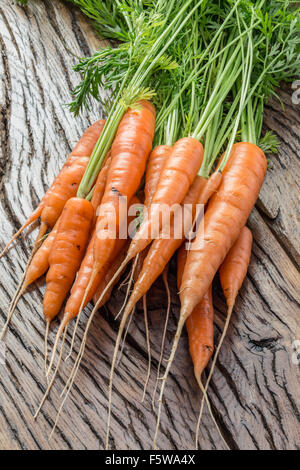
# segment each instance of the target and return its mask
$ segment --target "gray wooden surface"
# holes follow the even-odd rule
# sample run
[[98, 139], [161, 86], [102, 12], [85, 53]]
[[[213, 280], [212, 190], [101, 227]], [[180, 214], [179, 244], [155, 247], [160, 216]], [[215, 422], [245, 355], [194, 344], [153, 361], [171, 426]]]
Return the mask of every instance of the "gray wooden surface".
[[[217, 420], [231, 449], [295, 449], [299, 447], [299, 366], [293, 362], [293, 340], [300, 339], [299, 324], [300, 284], [299, 279], [300, 247], [299, 227], [300, 137], [300, 107], [291, 103], [291, 85], [283, 85], [279, 93], [285, 104], [285, 111], [275, 102], [266, 109], [265, 126], [276, 131], [282, 143], [279, 154], [274, 156], [260, 199], [249, 220], [249, 225], [254, 235], [253, 253], [248, 275], [240, 292], [227, 338], [222, 349], [210, 390], [210, 395]], [[102, 115], [98, 103], [92, 103], [90, 112], [76, 118], [62, 105], [70, 100], [70, 91], [80, 78], [71, 70], [77, 55], [87, 55], [100, 44], [86, 20], [74, 9], [58, 1], [34, 1], [25, 9], [8, 0], [0, 0], [0, 150], [0, 242], [2, 246], [32, 211], [63, 163], [70, 150], [85, 128]], [[32, 415], [45, 389], [43, 374], [43, 344], [44, 324], [41, 305], [44, 286], [42, 281], [31, 288], [20, 302], [6, 338], [6, 363], [0, 366], [0, 449], [103, 449], [107, 411], [107, 393], [110, 364], [118, 324], [113, 321], [113, 315], [121, 304], [125, 290], [115, 290], [109, 303], [97, 316], [90, 331], [86, 353], [71, 394], [52, 440], [48, 438], [60, 402], [59, 393], [72, 366], [72, 361], [64, 364], [55, 386], [37, 421], [33, 421]], [[155, 382], [162, 327], [166, 309], [166, 298], [163, 286], [159, 279], [148, 297], [153, 359], [151, 380], [145, 402], [140, 402], [147, 364], [142, 308], [139, 308], [127, 339], [122, 362], [117, 369], [114, 385], [111, 447], [122, 449], [151, 449], [156, 418], [151, 409], [151, 395]], [[159, 444], [162, 449], [192, 449], [200, 396], [194, 377], [184, 332], [167, 387]], [[20, 280], [36, 231], [28, 231], [0, 263], [0, 324], [4, 323], [9, 303]], [[223, 449], [222, 444], [209, 417], [205, 414], [201, 431], [200, 447], [204, 449]], [[172, 309], [167, 346], [169, 350], [179, 308], [173, 264], [169, 277], [172, 294]], [[216, 341], [224, 322], [225, 302], [217, 282], [214, 288], [216, 319]], [[50, 337], [52, 345], [58, 323], [54, 322]], [[80, 337], [86, 322], [86, 315], [81, 322]], [[79, 340], [78, 336], [74, 350], [78, 351]]]

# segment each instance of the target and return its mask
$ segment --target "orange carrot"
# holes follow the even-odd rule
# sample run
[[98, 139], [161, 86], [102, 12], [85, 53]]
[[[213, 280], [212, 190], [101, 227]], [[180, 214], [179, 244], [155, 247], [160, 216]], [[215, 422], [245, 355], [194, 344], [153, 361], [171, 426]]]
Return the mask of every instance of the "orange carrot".
[[[136, 281], [134, 289], [126, 306], [120, 327], [127, 319], [134, 306], [143, 295], [147, 293], [153, 283], [163, 271], [173, 255], [181, 245], [184, 238], [184, 234], [190, 230], [191, 226], [187, 224], [183, 216], [182, 221], [182, 238], [174, 238], [175, 227], [173, 222], [170, 231], [170, 238], [158, 238], [152, 242], [141, 271]], [[206, 186], [210, 180], [205, 180], [201, 177], [197, 176], [183, 202], [183, 205], [192, 205], [192, 215], [189, 222], [193, 221], [196, 211], [197, 204], [204, 204], [208, 201], [203, 199], [213, 192], [206, 191]], [[214, 176], [213, 180], [216, 188], [217, 188], [222, 176], [218, 179]], [[211, 189], [214, 185], [209, 183]]]
[[[162, 227], [162, 222], [159, 215], [164, 205], [171, 207], [176, 204], [180, 204], [184, 198], [193, 182], [201, 165], [203, 156], [203, 146], [195, 139], [188, 137], [180, 139], [175, 143], [165, 164], [162, 170], [158, 185], [147, 216], [143, 221], [130, 246], [127, 258], [130, 260], [144, 249], [153, 239], [157, 238]], [[158, 219], [159, 223], [155, 223]]]
[[151, 153], [148, 161], [145, 180], [145, 188], [144, 190], [145, 196], [144, 204], [148, 210], [153, 198], [157, 189], [158, 183], [161, 176], [161, 173], [166, 162], [170, 155], [171, 150], [171, 146], [167, 145], [159, 145], [154, 148]]
[[110, 377], [109, 400], [109, 410], [107, 432], [107, 444], [109, 435], [113, 376], [116, 359], [123, 331], [125, 327], [127, 319], [138, 301], [146, 293], [157, 278], [164, 270], [167, 264], [175, 252], [180, 246], [184, 238], [184, 234], [191, 229], [194, 217], [196, 213], [197, 204], [206, 204], [207, 200], [216, 190], [221, 182], [222, 176], [214, 173], [211, 178], [207, 180], [197, 175], [193, 183], [183, 201], [187, 208], [191, 204], [192, 215], [188, 226], [184, 216], [182, 219], [182, 238], [175, 238], [174, 233], [175, 231], [174, 220], [171, 226], [170, 234], [170, 238], [158, 238], [152, 242], [148, 253], [143, 265], [143, 267], [123, 314], [122, 320], [120, 324], [115, 346], [114, 357], [113, 355]]
[[204, 239], [196, 238], [193, 244], [193, 248], [189, 253], [183, 276], [181, 291], [182, 314], [187, 317], [191, 312], [196, 304], [201, 300], [214, 276], [234, 242], [238, 237], [256, 201], [265, 176], [267, 165], [265, 155], [259, 147], [249, 143], [239, 143], [234, 145], [230, 158], [223, 172], [223, 178], [219, 190], [210, 201], [204, 220]]
[[[189, 348], [194, 367], [194, 372], [198, 385], [201, 381], [201, 376], [209, 361], [212, 355], [214, 346], [213, 343], [213, 336], [214, 332], [213, 327], [213, 321], [214, 313], [212, 299], [212, 287], [211, 285], [200, 303], [194, 309], [192, 313], [187, 319], [186, 324], [189, 340]], [[187, 256], [187, 252], [183, 244], [178, 252], [177, 263], [177, 279], [178, 289], [180, 289], [181, 282]]]
[[62, 169], [44, 196], [39, 205], [23, 225], [8, 243], [0, 255], [0, 259], [4, 255], [11, 244], [24, 230], [27, 227], [41, 216], [41, 225], [37, 240], [38, 242], [46, 232], [48, 228], [53, 228], [60, 215], [65, 204], [68, 199], [76, 195], [78, 187], [86, 168], [89, 158], [105, 124], [105, 120], [99, 120], [89, 127], [85, 132], [66, 161]]
[[155, 126], [155, 111], [153, 105], [149, 102], [145, 101], [141, 101], [138, 108], [130, 109], [124, 114], [117, 131], [111, 150], [111, 155], [112, 159], [107, 178], [106, 186], [96, 227], [97, 233], [94, 246], [94, 272], [98, 271], [108, 261], [114, 248], [115, 242], [115, 238], [109, 233], [110, 223], [116, 220], [114, 225], [118, 230], [118, 225], [120, 221], [119, 203], [122, 198], [130, 200], [137, 190], [145, 170], [146, 162], [151, 150]]
[[68, 200], [63, 211], [49, 257], [49, 270], [46, 279], [47, 285], [43, 305], [45, 320], [49, 323], [59, 312], [63, 302], [73, 282], [85, 252], [89, 237], [92, 220], [94, 213], [92, 204], [86, 200], [74, 197]]
[[[116, 242], [114, 251], [111, 257], [108, 261], [97, 274], [86, 295], [85, 294], [93, 268], [94, 256], [93, 250], [96, 233], [94, 233], [89, 243], [86, 253], [79, 270], [71, 291], [70, 296], [65, 307], [64, 317], [60, 328], [65, 326], [71, 319], [77, 316], [81, 309], [83, 309], [90, 301], [93, 297], [101, 281], [111, 266], [111, 262], [117, 257], [127, 243], [127, 239], [117, 239]], [[138, 197], [134, 196], [131, 201], [131, 205], [139, 203]], [[132, 219], [131, 217], [128, 219], [129, 223]]]
[[250, 143], [242, 142], [234, 145], [229, 159], [223, 172], [222, 181], [218, 191], [211, 199], [204, 217], [204, 235], [202, 239], [202, 231], [199, 229], [188, 255], [180, 291], [181, 310], [177, 329], [161, 389], [156, 430], [154, 438], [154, 447], [156, 447], [157, 438], [162, 407], [162, 401], [166, 380], [175, 355], [183, 325], [197, 304], [201, 301], [208, 289], [217, 271], [231, 247], [238, 237], [255, 203], [264, 179], [267, 167], [266, 157], [260, 148]]
[[101, 170], [100, 171], [95, 184], [92, 197], [91, 202], [94, 208], [94, 224], [96, 223], [97, 217], [97, 212], [99, 208], [105, 189], [107, 178], [107, 176], [111, 162], [111, 158], [110, 151], [107, 157]]
[[[211, 368], [205, 385], [204, 394], [201, 403], [200, 412], [197, 427], [197, 436], [200, 425], [203, 411], [205, 397], [215, 366], [220, 350], [227, 332], [232, 312], [236, 297], [246, 275], [251, 255], [252, 241], [253, 239], [251, 231], [245, 226], [242, 230], [238, 238], [228, 253], [219, 270], [221, 284], [226, 300], [228, 308], [227, 316], [224, 328], [214, 356]], [[191, 317], [189, 317], [187, 321], [188, 322]], [[196, 441], [198, 443], [198, 437]]]
[[111, 257], [115, 246], [117, 233], [111, 234], [110, 229], [113, 228], [118, 232], [127, 215], [121, 206], [123, 201], [123, 205], [127, 210], [127, 203], [133, 196], [137, 190], [145, 170], [146, 162], [151, 150], [155, 127], [155, 110], [152, 104], [147, 101], [140, 101], [138, 107], [128, 109], [124, 115], [119, 125], [111, 150], [111, 163], [108, 172], [105, 191], [101, 202], [100, 211], [96, 225], [96, 234], [94, 244], [94, 264], [93, 269], [87, 289], [92, 285], [97, 274]]
[[219, 270], [221, 284], [226, 300], [229, 312], [232, 311], [238, 292], [240, 289], [247, 272], [248, 266], [250, 261], [253, 237], [251, 231], [245, 226], [242, 230], [238, 238], [228, 253]]
[[[89, 302], [93, 297], [101, 281], [110, 269], [111, 263], [120, 253], [128, 243], [126, 238], [117, 239], [114, 251], [111, 257], [103, 267], [99, 270], [94, 278], [92, 284], [90, 281], [93, 270], [94, 258], [94, 243], [96, 235], [95, 229], [90, 240], [83, 260], [81, 264], [74, 283], [72, 287], [70, 295], [66, 304], [63, 318], [57, 333], [51, 359], [50, 361], [49, 370], [50, 371], [53, 364], [59, 340], [65, 328], [72, 319], [78, 316], [74, 331], [68, 358], [71, 354], [79, 321], [79, 315], [81, 311]], [[131, 201], [131, 205], [138, 204], [139, 202], [138, 198], [134, 196]], [[128, 217], [128, 223], [132, 221], [133, 217]]]

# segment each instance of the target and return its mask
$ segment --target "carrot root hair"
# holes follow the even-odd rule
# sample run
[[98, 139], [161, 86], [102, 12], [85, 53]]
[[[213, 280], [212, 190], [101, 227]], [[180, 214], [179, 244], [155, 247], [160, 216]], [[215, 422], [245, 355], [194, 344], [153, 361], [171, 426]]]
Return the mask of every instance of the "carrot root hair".
[[5, 255], [11, 245], [19, 236], [22, 232], [36, 220], [39, 218], [42, 212], [42, 206], [39, 206], [31, 215], [18, 231], [16, 232], [6, 245], [3, 250], [0, 254], [0, 259]]
[[144, 401], [151, 372], [151, 348], [149, 330], [148, 318], [147, 309], [147, 300], [146, 293], [143, 297], [143, 301], [144, 319], [145, 324], [146, 340], [147, 347], [148, 361], [148, 365], [147, 374], [144, 386], [142, 398], [142, 402]]
[[168, 301], [166, 317], [164, 327], [161, 346], [160, 353], [159, 361], [157, 371], [157, 377], [153, 393], [152, 400], [152, 408], [154, 412], [155, 410], [155, 399], [160, 375], [160, 371], [165, 347], [165, 343], [167, 328], [169, 320], [171, 304], [171, 298], [169, 286], [167, 277], [168, 269], [166, 268], [163, 273], [162, 277], [165, 287], [167, 294], [167, 301]]
[[38, 248], [38, 245], [35, 245], [27, 262], [26, 267], [20, 282], [18, 286], [14, 297], [11, 302], [8, 314], [7, 319], [1, 331], [0, 336], [0, 341], [2, 341], [5, 335], [10, 322], [16, 307], [20, 299], [24, 293], [26, 289], [27, 285], [25, 285], [25, 281], [27, 272], [31, 262]]
[[59, 340], [64, 330], [67, 325], [67, 322], [64, 321], [64, 318], [61, 323], [56, 336], [54, 345], [50, 361], [47, 372], [46, 373], [46, 377], [48, 377], [51, 371], [54, 361], [56, 353], [58, 346]]
[[153, 442], [153, 449], [157, 450], [157, 440], [160, 424], [161, 415], [162, 411], [162, 404], [165, 386], [173, 361], [174, 360], [180, 337], [185, 321], [185, 316], [181, 316], [179, 320], [172, 347], [170, 355], [168, 361], [164, 376], [162, 378], [162, 383], [158, 403], [158, 410], [156, 426]]
[[125, 307], [127, 303], [130, 292], [131, 287], [133, 282], [134, 274], [138, 260], [139, 255], [137, 255], [134, 260], [130, 273], [130, 275], [127, 287], [125, 298], [120, 310], [119, 311], [115, 317], [115, 321], [119, 317]]
[[201, 401], [201, 406], [196, 428], [195, 449], [198, 450], [199, 435], [200, 425], [202, 414], [203, 412], [204, 402], [207, 404], [208, 410], [212, 420], [217, 430], [222, 441], [226, 448], [226, 450], [230, 450], [230, 449], [222, 434], [214, 416], [210, 403], [207, 395], [206, 386], [204, 387], [201, 380], [201, 377], [196, 377], [197, 382], [202, 393], [203, 393], [203, 397]]
[[81, 312], [82, 314], [81, 310], [77, 316], [77, 317], [74, 329], [72, 336], [72, 338], [69, 352], [65, 359], [65, 363], [71, 357], [74, 347], [76, 335], [78, 329], [81, 316]]
[[[216, 363], [221, 347], [226, 335], [232, 314], [233, 306], [229, 306], [227, 316], [222, 334], [214, 355], [212, 363], [206, 383], [205, 387], [202, 391], [203, 395], [201, 402], [200, 411], [197, 426], [197, 430], [200, 426], [201, 420], [202, 419], [204, 404], [204, 400], [207, 403], [210, 415], [216, 426], [223, 441], [225, 442], [223, 437], [216, 423], [210, 408], [209, 406], [209, 402], [207, 398], [207, 391], [213, 372], [215, 368]], [[226, 445], [228, 447], [227, 442]]]
[[106, 436], [105, 447], [107, 451], [109, 447], [109, 440], [111, 420], [111, 415], [112, 395], [113, 381], [114, 371], [116, 364], [117, 357], [120, 344], [122, 336], [128, 317], [132, 310], [127, 309], [124, 313], [120, 324], [116, 341], [115, 345], [110, 374], [109, 382], [108, 405], [108, 412], [107, 425]]
[[45, 375], [47, 374], [47, 370], [48, 354], [48, 340], [50, 325], [50, 321], [47, 321], [46, 326], [44, 342], [44, 367]]
[[117, 362], [117, 366], [119, 366], [122, 357], [125, 344], [127, 335], [128, 335], [129, 329], [136, 309], [136, 307], [134, 307], [129, 317], [129, 320], [126, 327], [125, 333], [123, 338], [122, 343], [120, 350], [119, 356]]
[[46, 391], [39, 405], [39, 406], [34, 415], [34, 421], [38, 416], [41, 410], [43, 405], [49, 394], [53, 385], [59, 369], [61, 363], [64, 347], [66, 335], [67, 334], [68, 324], [64, 329], [63, 338], [62, 340], [60, 352], [56, 367], [52, 377], [48, 384]]

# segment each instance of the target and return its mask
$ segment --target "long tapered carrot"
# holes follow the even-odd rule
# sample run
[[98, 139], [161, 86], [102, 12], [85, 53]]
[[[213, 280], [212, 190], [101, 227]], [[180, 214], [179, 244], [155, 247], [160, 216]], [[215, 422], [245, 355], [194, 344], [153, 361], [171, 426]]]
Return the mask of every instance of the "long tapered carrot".
[[[183, 216], [182, 221], [182, 237], [176, 239], [174, 235], [175, 229], [173, 222], [170, 230], [170, 238], [159, 238], [153, 241], [144, 261], [142, 269], [135, 283], [134, 289], [124, 311], [125, 321], [135, 305], [140, 299], [150, 288], [154, 282], [163, 271], [173, 255], [182, 243], [185, 235], [191, 228], [198, 204], [205, 204], [207, 199], [217, 188], [221, 180], [221, 174], [216, 178], [214, 175], [212, 182], [206, 180], [199, 176], [196, 177], [190, 189], [183, 202], [183, 206], [189, 207], [190, 204], [192, 213], [187, 222]], [[207, 192], [206, 187], [209, 182], [211, 190]]]
[[[81, 266], [81, 271], [78, 275], [72, 289], [71, 298], [73, 295], [73, 301], [68, 302], [66, 306], [64, 317], [56, 337], [52, 355], [47, 374], [49, 375], [54, 359], [59, 339], [63, 332], [64, 338], [66, 333], [66, 329], [71, 318], [77, 315], [82, 306], [82, 301], [84, 297], [88, 280], [93, 268], [93, 247], [90, 243], [90, 248], [86, 254], [84, 266]], [[109, 298], [114, 285], [118, 280], [122, 273], [116, 278], [115, 273], [125, 258], [129, 244], [126, 238], [116, 240], [115, 254], [116, 258], [112, 257], [113, 261], [110, 260], [106, 263], [101, 271], [101, 279], [93, 297], [101, 296], [101, 302], [97, 302], [97, 308], [102, 306]], [[86, 335], [83, 336], [79, 354], [62, 393], [63, 395], [75, 378], [84, 350], [86, 342]], [[54, 372], [48, 387], [34, 416], [36, 418], [51, 389], [58, 371], [61, 359], [62, 349]], [[141, 203], [135, 195], [131, 200], [131, 206]], [[135, 216], [128, 216], [128, 224], [132, 221]], [[77, 283], [78, 293], [76, 288], [74, 293], [74, 287]], [[88, 325], [91, 323], [92, 318], [90, 317]], [[111, 288], [106, 288], [109, 283]], [[123, 249], [118, 249], [118, 246]], [[113, 282], [110, 281], [114, 278]], [[74, 338], [73, 334], [72, 343]]]
[[149, 158], [146, 171], [144, 192], [145, 196], [144, 205], [147, 209], [149, 208], [157, 189], [158, 184], [161, 176], [162, 171], [166, 162], [169, 157], [172, 147], [168, 145], [157, 145], [152, 151]]
[[[99, 284], [110, 268], [112, 262], [119, 254], [123, 250], [124, 246], [128, 243], [126, 238], [118, 239], [117, 238], [114, 251], [111, 257], [98, 273], [89, 289], [88, 293], [85, 296], [86, 289], [88, 285], [93, 268], [94, 256], [94, 242], [96, 234], [95, 231], [89, 243], [86, 253], [79, 270], [71, 291], [70, 296], [66, 304], [65, 309], [64, 317], [60, 328], [64, 328], [69, 321], [77, 316], [81, 309], [85, 307], [88, 304], [95, 294], [98, 288]], [[140, 203], [138, 199], [135, 195], [131, 201], [131, 205]], [[130, 224], [132, 217], [127, 218]]]
[[[245, 226], [242, 229], [238, 238], [229, 251], [219, 270], [220, 280], [223, 291], [225, 296], [228, 309], [225, 325], [214, 356], [212, 364], [205, 386], [205, 393], [206, 393], [212, 376], [219, 353], [227, 332], [231, 317], [236, 298], [246, 275], [250, 260], [253, 239], [251, 231]], [[202, 399], [198, 423], [198, 428], [202, 417], [204, 402]]]
[[[144, 210], [148, 211], [157, 188], [162, 170], [170, 154], [172, 146], [168, 145], [157, 145], [152, 151], [149, 158], [146, 171], [144, 192], [145, 196], [144, 203]], [[148, 352], [148, 371], [143, 396], [144, 398], [145, 391], [149, 377], [151, 362], [151, 357], [150, 342], [148, 336], [149, 329], [148, 326], [148, 319], [146, 313], [147, 308], [146, 303], [146, 299], [143, 299], [143, 303], [146, 335]], [[137, 256], [137, 262], [133, 264], [134, 268], [133, 275], [133, 281], [136, 282], [140, 273], [141, 272], [144, 260], [148, 252], [148, 246]], [[124, 302], [118, 315], [121, 313], [128, 300], [128, 296], [131, 286], [130, 280], [129, 282]], [[123, 339], [123, 343], [124, 345], [129, 328], [129, 323]], [[122, 346], [119, 361], [121, 357], [123, 348]]]
[[90, 231], [94, 215], [94, 210], [91, 202], [81, 198], [73, 197], [67, 201], [60, 218], [55, 237], [53, 241], [49, 257], [49, 270], [46, 277], [46, 291], [44, 296], [43, 307], [44, 316], [46, 321], [45, 348], [45, 366], [47, 359], [47, 338], [50, 322], [59, 312], [73, 282], [85, 253], [90, 235]]
[[145, 101], [141, 101], [138, 107], [127, 111], [121, 121], [117, 131], [116, 136], [111, 149], [111, 157], [112, 159], [107, 178], [107, 182], [96, 226], [97, 234], [94, 246], [95, 271], [100, 269], [108, 260], [114, 248], [115, 238], [110, 232], [110, 224], [113, 223], [113, 226], [117, 231], [120, 220], [120, 201], [127, 198], [129, 201], [137, 190], [145, 170], [146, 162], [151, 150], [155, 126], [155, 111], [153, 105], [149, 102]]
[[65, 204], [68, 199], [76, 195], [77, 191], [79, 185], [89, 160], [89, 158], [105, 124], [105, 120], [99, 120], [89, 127], [85, 132], [66, 161], [58, 176], [54, 180], [52, 184], [42, 199], [39, 205], [23, 225], [11, 239], [6, 246], [0, 255], [0, 259], [6, 252], [15, 239], [30, 225], [41, 216], [41, 225], [37, 240], [38, 242], [46, 232], [48, 228], [53, 228], [60, 215]]
[[[200, 410], [201, 413], [202, 402], [206, 401], [211, 417], [224, 444], [227, 449], [229, 448], [214, 417], [205, 389], [202, 382], [202, 374], [208, 363], [213, 353], [214, 345], [214, 330], [213, 326], [214, 316], [214, 312], [212, 294], [212, 285], [210, 285], [208, 290], [200, 303], [196, 306], [191, 314], [187, 319], [186, 324], [188, 335], [190, 353], [194, 367], [194, 374], [200, 389], [203, 394]], [[183, 273], [188, 253], [183, 244], [178, 252], [177, 263], [177, 280], [178, 288], [180, 288]], [[201, 418], [199, 414], [196, 430], [195, 448], [198, 449], [200, 422]]]
[[[215, 192], [219, 185], [222, 177], [217, 171], [208, 180], [198, 175], [195, 178], [190, 188], [183, 201], [183, 204], [187, 206], [191, 204], [194, 210], [195, 209], [194, 205], [198, 202], [198, 204], [205, 204], [210, 196]], [[149, 283], [149, 287], [145, 289], [145, 294], [149, 288], [157, 277], [162, 273], [166, 265], [181, 243], [174, 235], [175, 231], [174, 225], [174, 221], [171, 222], [169, 241], [165, 237], [157, 238], [153, 242], [151, 251], [152, 255], [156, 249], [158, 254], [160, 250], [166, 250], [166, 257], [162, 256], [160, 260], [156, 260], [158, 264], [162, 263], [162, 269], [160, 270], [159, 266], [155, 265], [156, 269], [150, 269], [150, 272], [155, 273], [155, 278]], [[122, 270], [130, 260], [136, 256], [134, 247], [131, 253], [130, 251], [133, 242], [135, 247], [134, 238], [130, 245], [127, 256], [123, 264], [120, 268]], [[192, 149], [196, 154], [200, 152], [201, 156], [202, 145], [201, 148], [197, 147]], [[182, 228], [182, 234], [189, 230], [185, 224]], [[170, 155], [166, 163], [167, 163], [173, 153], [173, 147]], [[137, 294], [138, 288], [133, 291]], [[138, 297], [136, 301], [137, 302], [141, 297]], [[203, 193], [203, 198], [199, 196]], [[167, 256], [170, 252], [170, 258]], [[194, 139], [192, 139], [193, 144], [194, 146]], [[151, 275], [148, 280], [152, 279]], [[177, 150], [179, 152], [180, 145]], [[188, 208], [186, 213], [188, 213], [189, 208]], [[146, 247], [148, 244], [148, 240], [147, 240]], [[162, 178], [162, 174], [161, 175], [160, 179]], [[183, 221], [185, 222], [184, 216]]]
[[68, 200], [64, 208], [53, 243], [49, 258], [49, 270], [46, 279], [47, 285], [43, 305], [44, 315], [47, 322], [50, 322], [59, 312], [63, 302], [73, 282], [85, 252], [89, 237], [91, 225], [94, 213], [92, 204], [86, 200], [74, 197]]
[[145, 170], [147, 160], [151, 151], [155, 128], [155, 109], [151, 103], [143, 100], [138, 103], [138, 106], [128, 109], [124, 115], [119, 125], [111, 150], [111, 162], [107, 178], [105, 191], [101, 202], [100, 211], [97, 219], [96, 228], [96, 235], [94, 245], [94, 262], [93, 269], [87, 291], [100, 270], [110, 258], [113, 252], [119, 230], [127, 216], [127, 203], [137, 191]]
[[172, 223], [169, 238], [159, 238], [153, 241], [151, 245], [147, 256], [143, 264], [143, 268], [135, 285], [132, 293], [124, 311], [115, 345], [115, 349], [111, 367], [109, 393], [109, 405], [106, 443], [108, 446], [111, 412], [112, 390], [112, 385], [115, 363], [123, 331], [125, 327], [128, 317], [138, 301], [146, 293], [157, 278], [164, 270], [167, 264], [175, 252], [181, 245], [186, 233], [189, 232], [193, 224], [194, 217], [196, 214], [197, 204], [206, 204], [208, 199], [217, 189], [222, 179], [220, 174], [214, 173], [208, 181], [197, 175], [189, 191], [184, 199], [183, 204], [187, 209], [191, 210], [191, 217], [187, 217], [187, 223], [185, 217], [182, 218], [182, 237], [176, 238], [174, 234], [176, 227], [174, 226], [175, 222]]
[[221, 184], [218, 191], [211, 199], [204, 217], [204, 237], [199, 229], [187, 258], [180, 290], [181, 311], [176, 333], [161, 389], [156, 429], [154, 439], [154, 448], [156, 445], [162, 407], [162, 399], [167, 378], [175, 355], [183, 325], [197, 304], [201, 301], [226, 255], [238, 237], [254, 205], [265, 177], [267, 166], [267, 160], [262, 150], [254, 144], [243, 142], [234, 145], [229, 159], [224, 170]]
[[[102, 267], [94, 278], [92, 283], [89, 282], [93, 271], [94, 259], [94, 244], [96, 233], [95, 229], [89, 243], [86, 252], [79, 269], [64, 310], [64, 315], [56, 336], [49, 367], [49, 372], [53, 364], [59, 340], [65, 328], [72, 319], [78, 316], [73, 335], [70, 351], [68, 357], [71, 355], [77, 328], [79, 321], [79, 315], [84, 307], [86, 306], [93, 297], [101, 281], [109, 270], [112, 262], [119, 254], [128, 243], [126, 238], [118, 238], [116, 241], [115, 248], [111, 257]], [[130, 206], [141, 203], [135, 195], [131, 201]], [[133, 215], [127, 218], [129, 224], [133, 219]]]

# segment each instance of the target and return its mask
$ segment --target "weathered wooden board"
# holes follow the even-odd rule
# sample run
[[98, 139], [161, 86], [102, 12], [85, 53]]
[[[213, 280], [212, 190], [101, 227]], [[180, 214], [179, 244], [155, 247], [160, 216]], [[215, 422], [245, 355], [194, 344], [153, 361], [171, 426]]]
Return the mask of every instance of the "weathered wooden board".
[[[276, 130], [282, 142], [278, 156], [272, 157], [272, 165], [257, 208], [253, 212], [249, 221], [255, 240], [249, 273], [239, 296], [232, 322], [213, 377], [210, 395], [217, 420], [230, 447], [234, 449], [295, 449], [299, 447], [299, 366], [293, 362], [293, 340], [300, 339], [299, 324], [300, 284], [299, 270], [299, 185], [300, 123], [299, 106], [292, 105], [290, 87], [285, 85], [279, 93], [286, 105], [285, 113], [273, 102], [266, 112], [265, 125]], [[99, 104], [92, 103], [90, 112], [76, 118], [62, 105], [70, 100], [70, 91], [79, 79], [71, 69], [78, 55], [89, 54], [99, 43], [90, 26], [77, 11], [57, 1], [33, 2], [25, 10], [8, 0], [0, 0], [0, 46], [1, 50], [0, 119], [1, 162], [0, 167], [0, 242], [2, 247], [30, 213], [61, 166], [66, 156], [84, 129], [101, 115]], [[118, 324], [112, 320], [123, 300], [124, 290], [115, 291], [110, 302], [93, 323], [89, 336], [85, 357], [53, 438], [49, 443], [48, 439], [60, 402], [59, 395], [73, 362], [65, 363], [48, 400], [35, 423], [32, 417], [45, 389], [43, 374], [43, 342], [44, 326], [41, 304], [44, 287], [41, 281], [24, 296], [15, 315], [6, 339], [6, 363], [0, 366], [0, 449], [103, 449], [107, 411], [107, 392], [110, 364]], [[147, 358], [142, 310], [139, 308], [127, 339], [123, 359], [116, 372], [114, 386], [111, 446], [121, 449], [151, 449], [155, 419], [151, 406], [151, 396], [155, 382], [162, 327], [166, 309], [166, 297], [162, 283], [158, 281], [148, 297], [153, 363], [149, 390], [145, 402], [141, 403], [142, 389], [147, 367]], [[192, 449], [200, 398], [187, 348], [187, 338], [184, 332], [167, 388], [159, 444], [162, 449]], [[20, 279], [36, 232], [31, 232], [21, 237], [0, 264], [0, 307], [1, 325], [5, 320], [8, 306]], [[205, 413], [200, 444], [202, 449], [223, 449], [222, 444], [209, 416]], [[175, 329], [179, 303], [176, 292], [175, 269], [172, 265], [169, 278], [172, 295], [171, 323], [168, 333], [168, 350]], [[225, 305], [217, 282], [214, 288], [217, 341], [224, 321]], [[82, 321], [75, 347], [77, 353], [87, 316]], [[50, 336], [51, 346], [57, 327], [56, 322]]]

